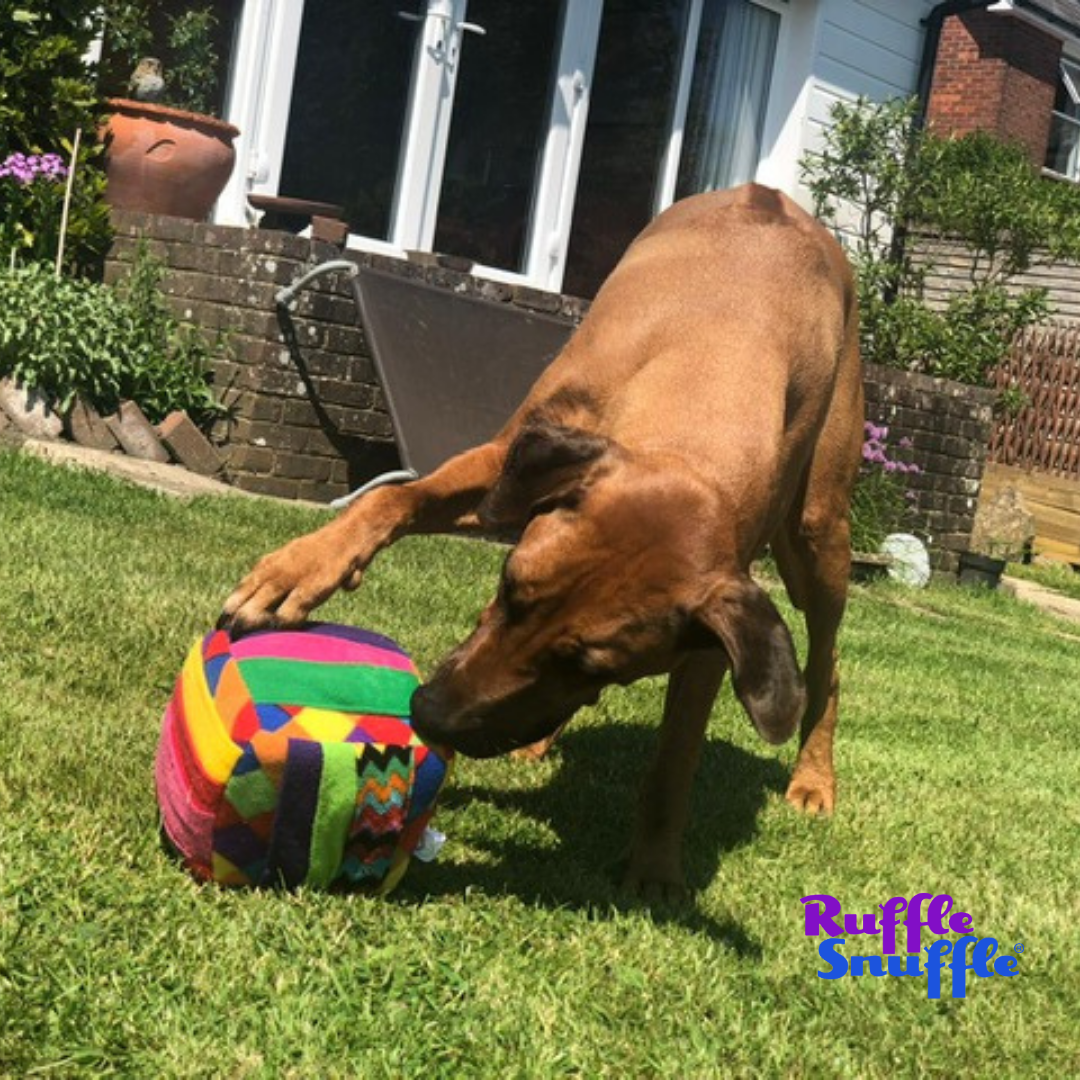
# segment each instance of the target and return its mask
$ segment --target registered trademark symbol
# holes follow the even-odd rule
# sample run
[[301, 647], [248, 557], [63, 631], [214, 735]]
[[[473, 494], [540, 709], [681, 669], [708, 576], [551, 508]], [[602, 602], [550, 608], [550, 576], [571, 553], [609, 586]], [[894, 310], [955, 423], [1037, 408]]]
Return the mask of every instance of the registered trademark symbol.
[[1024, 953], [1024, 945], [1021, 943], [1019, 943], [1014, 946], [1014, 951], [1019, 954]]

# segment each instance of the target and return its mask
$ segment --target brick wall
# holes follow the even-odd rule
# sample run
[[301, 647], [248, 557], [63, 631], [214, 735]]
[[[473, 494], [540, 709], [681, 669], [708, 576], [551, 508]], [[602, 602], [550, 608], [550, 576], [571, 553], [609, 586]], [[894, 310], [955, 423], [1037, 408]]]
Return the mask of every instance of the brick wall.
[[928, 544], [934, 568], [950, 572], [956, 568], [959, 554], [967, 549], [976, 512], [987, 449], [992, 431], [994, 392], [930, 377], [867, 364], [864, 378], [867, 420], [890, 427], [890, 446], [905, 436], [913, 441], [912, 459], [922, 472], [905, 477], [913, 496], [913, 531]]
[[978, 129], [988, 130], [1003, 138], [1018, 141], [1027, 147], [1035, 164], [1041, 167], [1045, 159], [1062, 46], [1058, 38], [1019, 19], [980, 10], [948, 18], [943, 26], [927, 111], [930, 124], [939, 131], [962, 134]]
[[399, 465], [390, 419], [363, 329], [358, 324], [354, 295], [344, 275], [324, 276], [298, 295], [290, 320], [283, 324], [276, 313], [275, 294], [316, 263], [344, 257], [468, 295], [580, 321], [585, 303], [532, 289], [482, 281], [447, 266], [448, 261], [429, 256], [410, 262], [351, 252], [284, 232], [209, 225], [168, 217], [117, 211], [113, 219], [117, 234], [106, 265], [106, 280], [114, 281], [123, 273], [142, 237], [169, 268], [163, 285], [179, 315], [210, 331], [225, 333], [230, 357], [216, 365], [215, 384], [234, 415], [213, 433], [225, 452], [228, 476], [235, 485], [262, 494], [326, 502]]
[[[114, 281], [131, 259], [138, 236], [145, 236], [169, 268], [164, 286], [179, 314], [208, 329], [227, 333], [232, 355], [216, 367], [216, 385], [233, 409], [233, 418], [215, 433], [225, 452], [229, 477], [238, 486], [261, 493], [326, 502], [397, 464], [391, 425], [363, 329], [358, 326], [352, 293], [342, 275], [325, 277], [299, 295], [292, 322], [296, 341], [290, 349], [275, 313], [275, 293], [315, 263], [342, 256], [339, 249], [281, 232], [229, 228], [137, 214], [116, 214], [117, 235], [106, 273]], [[915, 531], [930, 543], [935, 566], [951, 570], [970, 533], [991, 421], [992, 394], [908, 373], [869, 367], [866, 375], [867, 419], [890, 424], [891, 438], [912, 437], [921, 474], [912, 478], [918, 523]], [[579, 321], [588, 305], [582, 300], [480, 280], [429, 257], [418, 263], [350, 253], [348, 257], [452, 291]]]

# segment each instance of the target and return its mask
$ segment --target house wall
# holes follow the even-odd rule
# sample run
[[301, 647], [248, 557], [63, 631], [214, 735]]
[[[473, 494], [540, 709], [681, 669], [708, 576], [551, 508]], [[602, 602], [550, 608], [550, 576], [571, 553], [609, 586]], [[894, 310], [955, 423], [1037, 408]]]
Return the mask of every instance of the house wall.
[[[179, 316], [226, 335], [232, 355], [217, 364], [215, 384], [234, 416], [214, 433], [226, 457], [228, 476], [239, 487], [260, 493], [325, 502], [398, 465], [391, 424], [363, 329], [359, 326], [351, 292], [341, 277], [326, 276], [300, 294], [292, 321], [296, 344], [290, 350], [275, 312], [275, 293], [315, 263], [341, 255], [335, 247], [280, 232], [212, 225], [132, 213], [115, 213], [116, 239], [108, 260], [107, 277], [115, 282], [129, 264], [141, 236], [168, 265], [164, 288]], [[970, 534], [991, 422], [992, 394], [908, 373], [871, 368], [866, 372], [867, 418], [891, 426], [891, 440], [910, 436], [922, 474], [912, 477], [918, 533], [929, 540], [935, 566], [952, 569]], [[349, 252], [347, 257], [451, 291], [577, 322], [588, 306], [584, 301], [521, 287], [482, 281], [431, 259], [422, 264]]]
[[1019, 19], [981, 10], [947, 18], [943, 26], [927, 112], [928, 119], [935, 129], [946, 134], [962, 134], [983, 129], [1025, 146], [1037, 167], [1045, 161], [1062, 47], [1060, 39], [1040, 28]]
[[[943, 308], [951, 297], [969, 289], [972, 283], [972, 254], [962, 244], [953, 241], [916, 238], [909, 250], [916, 264], [926, 269], [925, 298], [932, 307]], [[1080, 264], [1048, 260], [1039, 262], [1026, 272], [1011, 280], [1010, 289], [1042, 288], [1047, 290], [1055, 322], [1080, 323]]]
[[877, 101], [913, 94], [916, 89], [925, 36], [921, 21], [934, 5], [923, 0], [822, 0], [820, 23], [809, 87], [804, 148], [813, 149], [820, 145], [824, 129], [829, 125], [831, 108], [837, 100], [851, 101], [861, 96]]
[[[878, 103], [897, 96], [908, 97], [916, 92], [926, 32], [921, 22], [934, 5], [926, 0], [820, 0], [818, 20], [812, 48], [812, 66], [803, 94], [799, 115], [800, 143], [793, 153], [791, 179], [778, 183], [808, 209], [812, 207], [811, 195], [801, 182], [800, 160], [822, 147], [826, 130], [831, 124], [831, 110], [838, 101], [852, 102], [861, 96]], [[858, 215], [841, 210], [837, 220], [843, 229]], [[770, 176], [764, 176], [765, 182], [774, 182]]]

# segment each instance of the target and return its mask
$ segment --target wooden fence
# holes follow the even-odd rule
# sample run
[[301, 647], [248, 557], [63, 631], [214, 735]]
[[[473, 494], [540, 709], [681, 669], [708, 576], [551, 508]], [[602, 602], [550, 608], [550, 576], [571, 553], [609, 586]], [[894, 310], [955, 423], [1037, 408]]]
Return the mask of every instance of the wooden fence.
[[1080, 569], [1080, 482], [996, 464], [988, 463], [983, 475], [980, 494], [980, 499], [991, 503], [1008, 488], [1020, 492], [1027, 510], [1033, 516], [1035, 528], [1034, 552], [1037, 556], [1067, 563]]
[[1080, 566], [1080, 324], [1057, 324], [1033, 329], [1018, 337], [1007, 360], [994, 376], [997, 390], [1020, 392], [1024, 405], [1014, 416], [1004, 411], [994, 426], [979, 500], [992, 499], [1009, 486], [1020, 492], [1035, 521], [1035, 552], [1040, 555]]
[[1080, 480], [1080, 324], [1057, 324], [1033, 329], [1019, 336], [1007, 360], [996, 373], [995, 384], [998, 390], [1020, 392], [1024, 404], [1014, 415], [1003, 414], [995, 426], [989, 450], [990, 460], [998, 464]]

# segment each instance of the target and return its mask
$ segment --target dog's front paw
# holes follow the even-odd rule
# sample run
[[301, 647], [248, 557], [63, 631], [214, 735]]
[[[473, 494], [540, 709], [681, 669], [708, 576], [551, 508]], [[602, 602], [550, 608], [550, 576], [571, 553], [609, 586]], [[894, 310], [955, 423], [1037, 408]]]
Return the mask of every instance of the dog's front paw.
[[271, 627], [288, 627], [302, 624], [312, 610], [341, 588], [353, 588], [359, 581], [359, 572], [354, 569], [348, 555], [317, 533], [295, 539], [282, 548], [264, 557], [245, 578], [224, 604], [218, 626], [238, 634]]
[[631, 854], [622, 882], [622, 890], [630, 899], [638, 901], [648, 906], [665, 906], [685, 903], [689, 895], [682, 872], [680, 859], [664, 853], [647, 852]]
[[832, 814], [835, 805], [836, 791], [835, 779], [831, 772], [827, 773], [822, 770], [811, 768], [796, 769], [786, 793], [785, 800], [798, 810], [812, 816]]

